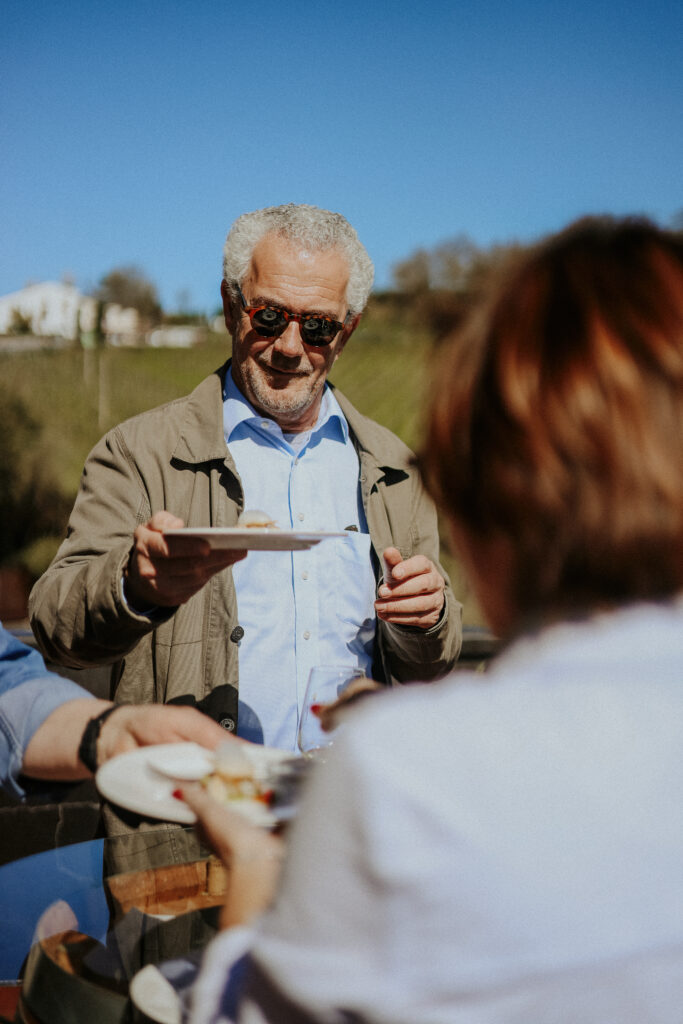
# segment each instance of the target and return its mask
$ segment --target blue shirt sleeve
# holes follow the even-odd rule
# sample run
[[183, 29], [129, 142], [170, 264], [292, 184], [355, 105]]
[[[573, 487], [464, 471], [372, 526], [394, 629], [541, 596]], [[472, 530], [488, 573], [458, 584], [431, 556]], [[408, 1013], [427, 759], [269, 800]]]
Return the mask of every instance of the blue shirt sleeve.
[[67, 701], [91, 696], [88, 692], [73, 682], [48, 671], [40, 654], [22, 643], [0, 625], [0, 785], [17, 798], [22, 800], [26, 794], [20, 780], [24, 752], [35, 731], [56, 708]]

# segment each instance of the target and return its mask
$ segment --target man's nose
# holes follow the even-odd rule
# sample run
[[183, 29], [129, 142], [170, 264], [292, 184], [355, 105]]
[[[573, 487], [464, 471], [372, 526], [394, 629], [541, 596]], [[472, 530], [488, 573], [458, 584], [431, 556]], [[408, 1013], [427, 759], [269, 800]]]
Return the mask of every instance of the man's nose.
[[299, 356], [303, 351], [303, 346], [298, 322], [294, 321], [290, 321], [287, 326], [286, 330], [281, 333], [274, 341], [273, 348], [282, 354], [289, 357]]

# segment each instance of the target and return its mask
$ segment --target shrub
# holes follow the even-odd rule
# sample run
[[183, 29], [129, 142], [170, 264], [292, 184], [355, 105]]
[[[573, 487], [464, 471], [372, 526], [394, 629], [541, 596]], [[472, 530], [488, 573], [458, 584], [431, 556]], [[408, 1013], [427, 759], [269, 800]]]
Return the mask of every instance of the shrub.
[[[0, 564], [24, 564], [23, 551], [41, 538], [52, 537], [51, 551], [54, 547], [54, 538], [63, 534], [71, 503], [61, 492], [40, 442], [42, 430], [21, 399], [0, 388], [0, 421], [3, 425], [0, 438]], [[38, 564], [34, 551], [32, 575], [37, 575], [47, 566]]]

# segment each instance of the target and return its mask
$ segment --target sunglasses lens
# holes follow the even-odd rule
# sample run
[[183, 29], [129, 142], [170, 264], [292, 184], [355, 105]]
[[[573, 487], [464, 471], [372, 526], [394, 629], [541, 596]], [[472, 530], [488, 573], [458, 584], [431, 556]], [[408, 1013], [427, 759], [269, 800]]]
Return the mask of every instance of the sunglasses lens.
[[252, 318], [252, 324], [257, 331], [265, 336], [273, 336], [283, 331], [287, 325], [287, 320], [282, 311], [272, 307], [265, 307], [255, 312]]
[[324, 318], [315, 318], [311, 317], [303, 321], [301, 325], [301, 331], [304, 341], [309, 344], [316, 345], [325, 345], [332, 341], [335, 336], [338, 332], [339, 328], [335, 321]]

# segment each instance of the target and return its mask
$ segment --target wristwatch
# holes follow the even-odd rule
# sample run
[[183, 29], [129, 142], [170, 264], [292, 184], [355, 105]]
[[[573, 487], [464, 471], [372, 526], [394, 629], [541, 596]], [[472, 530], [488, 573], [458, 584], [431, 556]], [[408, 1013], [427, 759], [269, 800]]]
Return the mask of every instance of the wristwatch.
[[95, 775], [97, 768], [97, 743], [102, 726], [109, 716], [123, 705], [115, 704], [106, 709], [98, 715], [89, 720], [85, 727], [78, 749], [78, 757], [87, 769]]

